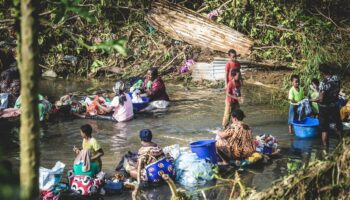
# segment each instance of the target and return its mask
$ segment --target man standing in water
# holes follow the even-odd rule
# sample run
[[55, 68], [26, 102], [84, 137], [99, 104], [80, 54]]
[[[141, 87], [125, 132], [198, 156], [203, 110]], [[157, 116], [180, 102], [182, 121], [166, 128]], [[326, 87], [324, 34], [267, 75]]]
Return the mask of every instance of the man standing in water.
[[338, 102], [338, 98], [340, 90], [340, 81], [339, 76], [333, 75], [328, 65], [324, 64], [320, 64], [319, 69], [321, 74], [324, 78], [319, 87], [319, 98], [315, 100], [319, 106], [319, 117], [320, 129], [322, 133], [322, 141], [324, 146], [329, 147], [329, 141], [328, 137], [329, 129], [331, 123], [336, 123], [336, 132], [341, 140], [342, 136], [342, 124], [340, 118], [340, 112]]

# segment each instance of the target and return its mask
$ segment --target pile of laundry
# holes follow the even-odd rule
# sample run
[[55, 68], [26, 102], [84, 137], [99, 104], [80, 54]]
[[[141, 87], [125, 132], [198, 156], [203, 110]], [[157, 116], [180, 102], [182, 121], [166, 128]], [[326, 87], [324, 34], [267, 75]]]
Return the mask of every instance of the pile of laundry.
[[167, 154], [175, 159], [176, 181], [182, 185], [186, 187], [191, 188], [200, 185], [204, 185], [209, 181], [213, 179], [213, 165], [207, 162], [203, 159], [200, 159], [196, 154], [191, 152], [188, 148], [180, 148], [178, 144], [176, 144], [171, 146], [165, 147], [163, 150], [165, 154]]

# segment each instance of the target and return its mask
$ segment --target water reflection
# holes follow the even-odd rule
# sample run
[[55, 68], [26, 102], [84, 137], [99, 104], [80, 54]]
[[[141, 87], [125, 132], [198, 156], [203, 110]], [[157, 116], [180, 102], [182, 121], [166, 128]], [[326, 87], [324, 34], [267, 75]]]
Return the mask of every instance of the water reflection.
[[111, 139], [111, 147], [110, 149], [112, 152], [119, 153], [130, 145], [130, 141], [128, 141], [128, 135], [132, 135], [128, 131], [126, 123], [116, 123], [114, 124], [113, 125], [113, 133]]

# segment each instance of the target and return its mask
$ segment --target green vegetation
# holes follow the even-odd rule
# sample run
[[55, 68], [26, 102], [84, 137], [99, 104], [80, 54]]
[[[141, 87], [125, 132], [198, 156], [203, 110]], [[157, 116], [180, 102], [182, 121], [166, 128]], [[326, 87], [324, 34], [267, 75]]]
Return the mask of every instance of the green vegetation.
[[[180, 43], [175, 44], [166, 36], [154, 30], [144, 19], [151, 2], [147, 0], [125, 1], [102, 0], [97, 2], [93, 1], [69, 0], [40, 1], [40, 21], [42, 28], [39, 34], [39, 43], [41, 52], [40, 65], [44, 70], [53, 70], [63, 77], [72, 76], [105, 76], [109, 74], [117, 74], [122, 77], [129, 77], [144, 73], [147, 68], [154, 65], [167, 67], [162, 68], [163, 73], [175, 72], [184, 59], [183, 55], [175, 58], [180, 53], [186, 51], [186, 44]], [[350, 23], [346, 16], [350, 15], [348, 2], [344, 0], [325, 0], [321, 1], [301, 0], [294, 1], [266, 0], [259, 1], [249, 0], [197, 0], [195, 1], [178, 1], [183, 5], [204, 14], [219, 8], [223, 13], [218, 17], [217, 21], [233, 28], [247, 35], [255, 40], [255, 46], [251, 58], [257, 61], [270, 61], [296, 68], [303, 75], [301, 80], [308, 84], [310, 79], [318, 75], [317, 65], [322, 62], [329, 62], [334, 64], [334, 68], [342, 74], [348, 74], [350, 68], [347, 59], [350, 54], [350, 33], [349, 29]], [[12, 19], [15, 14], [10, 15], [4, 11], [13, 6], [6, 0], [0, 14], [5, 19]], [[0, 40], [13, 38], [13, 29], [1, 29]], [[204, 60], [193, 54], [201, 51], [191, 47], [191, 57], [195, 57], [199, 60]], [[3, 25], [10, 27], [11, 23], [4, 20]], [[188, 51], [184, 55], [189, 56]]]
[[[270, 0], [255, 1], [253, 0], [232, 0], [220, 8], [224, 13], [218, 17], [218, 22], [225, 24], [255, 39], [256, 44], [254, 48], [252, 57], [257, 60], [271, 60], [279, 62], [282, 65], [294, 66], [301, 75], [302, 82], [309, 86], [311, 78], [318, 76], [318, 64], [325, 62], [332, 63], [339, 74], [349, 74], [350, 70], [350, 66], [348, 62], [348, 58], [350, 54], [350, 29], [349, 12], [350, 4], [345, 0], [325, 0], [321, 1], [301, 0], [292, 1]], [[223, 3], [219, 0], [206, 0], [207, 5], [203, 10], [207, 12], [219, 8]]]

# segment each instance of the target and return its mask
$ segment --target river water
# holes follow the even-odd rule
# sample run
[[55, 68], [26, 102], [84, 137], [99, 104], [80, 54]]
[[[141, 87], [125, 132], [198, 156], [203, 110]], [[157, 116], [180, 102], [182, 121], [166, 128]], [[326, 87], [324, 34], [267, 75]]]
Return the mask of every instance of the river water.
[[[224, 106], [225, 95], [224, 90], [192, 88], [186, 91], [181, 85], [168, 85], [168, 92], [172, 101], [168, 112], [164, 114], [137, 114], [134, 120], [124, 123], [117, 123], [109, 121], [100, 121], [80, 119], [68, 120], [57, 123], [50, 123], [41, 132], [41, 166], [51, 168], [58, 161], [64, 162], [69, 170], [74, 160], [73, 145], [80, 146], [82, 141], [79, 131], [79, 127], [88, 122], [94, 129], [93, 135], [101, 144], [105, 153], [102, 159], [104, 171], [111, 175], [116, 165], [124, 154], [129, 151], [137, 151], [140, 145], [138, 131], [144, 128], [152, 129], [154, 141], [163, 147], [168, 145], [177, 144], [183, 147], [188, 147], [190, 142], [202, 139], [215, 138], [214, 131], [220, 129]], [[281, 156], [273, 160], [270, 164], [257, 168], [249, 168], [240, 172], [242, 178], [246, 184], [260, 190], [267, 188], [276, 180], [287, 174], [287, 164], [290, 160], [306, 162], [310, 159], [314, 159], [319, 155], [321, 143], [320, 138], [308, 140], [299, 140], [288, 133], [287, 120], [287, 107], [281, 110], [270, 105], [271, 93], [263, 88], [251, 85], [244, 85], [242, 91], [244, 102], [241, 106], [246, 115], [245, 121], [250, 125], [253, 130], [254, 136], [265, 132], [278, 138]], [[110, 89], [114, 83], [110, 82], [88, 81], [42, 80], [40, 85], [42, 94], [48, 95], [52, 101], [67, 93], [76, 91], [89, 92], [100, 89]], [[170, 191], [167, 186], [162, 186], [141, 192], [146, 199], [169, 199]], [[208, 199], [226, 199], [230, 189], [226, 188], [221, 192], [206, 192]], [[19, 148], [9, 152], [9, 157], [15, 166], [19, 166]], [[131, 197], [128, 191], [121, 195], [109, 198], [127, 199]], [[336, 139], [331, 139], [331, 148], [335, 147]], [[223, 175], [230, 176], [234, 174], [232, 170]], [[204, 199], [201, 192], [198, 197]]]

